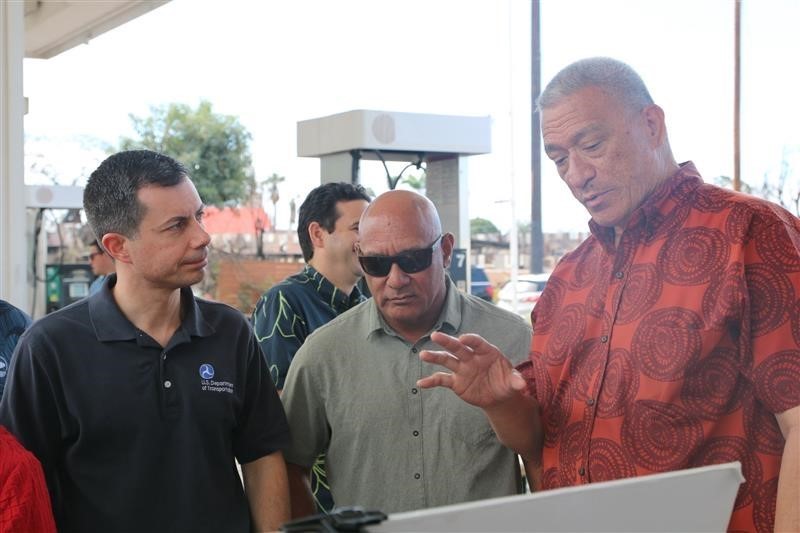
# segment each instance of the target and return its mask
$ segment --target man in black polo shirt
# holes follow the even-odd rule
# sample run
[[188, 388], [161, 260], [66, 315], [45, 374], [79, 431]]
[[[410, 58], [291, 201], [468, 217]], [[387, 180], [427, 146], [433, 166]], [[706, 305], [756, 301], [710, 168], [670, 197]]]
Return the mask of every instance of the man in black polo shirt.
[[[184, 167], [170, 158], [150, 151], [131, 151], [110, 156], [89, 178], [83, 198], [88, 220], [103, 247], [115, 260], [117, 271], [99, 293], [40, 319], [20, 338], [0, 410], [0, 421], [42, 462], [60, 531], [242, 531], [275, 529], [288, 518], [288, 486], [282, 452], [288, 437], [285, 416], [248, 323], [238, 312], [226, 306], [194, 298], [189, 287], [204, 278], [209, 238], [202, 225], [203, 205]], [[236, 467], [235, 458], [242, 464], [244, 491]]]

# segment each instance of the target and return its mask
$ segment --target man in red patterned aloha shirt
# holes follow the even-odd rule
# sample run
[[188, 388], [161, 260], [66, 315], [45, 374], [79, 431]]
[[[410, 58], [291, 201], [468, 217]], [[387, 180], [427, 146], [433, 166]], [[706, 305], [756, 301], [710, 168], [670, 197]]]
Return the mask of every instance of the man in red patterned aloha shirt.
[[502, 441], [525, 458], [527, 471], [535, 486], [547, 489], [740, 460], [746, 481], [740, 487], [728, 529], [752, 531], [800, 531], [800, 220], [782, 208], [760, 199], [705, 184], [692, 163], [677, 164], [669, 147], [663, 110], [654, 103], [640, 77], [626, 64], [605, 57], [576, 61], [556, 75], [539, 99], [545, 150], [573, 194], [591, 214], [591, 236], [559, 262], [532, 314], [534, 333], [530, 359], [515, 370], [499, 351], [477, 336], [450, 337], [438, 333], [432, 338], [450, 352], [425, 352], [422, 358], [450, 369], [419, 381], [420, 387], [447, 386], [467, 402], [483, 408]]

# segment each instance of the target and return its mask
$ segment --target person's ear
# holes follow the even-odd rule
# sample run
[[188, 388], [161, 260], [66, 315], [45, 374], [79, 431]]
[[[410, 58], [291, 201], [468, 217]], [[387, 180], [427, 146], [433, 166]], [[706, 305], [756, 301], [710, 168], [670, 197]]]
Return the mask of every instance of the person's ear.
[[665, 115], [663, 109], [655, 104], [651, 104], [642, 109], [642, 115], [651, 147], [656, 148], [662, 145], [666, 140], [666, 134]]
[[102, 239], [103, 246], [106, 251], [115, 261], [125, 263], [131, 263], [131, 260], [128, 248], [129, 239], [123, 235], [118, 233], [106, 233]]
[[312, 221], [308, 226], [307, 231], [312, 245], [314, 249], [320, 248], [324, 248], [324, 235], [328, 233], [327, 230], [316, 221]]
[[442, 236], [441, 245], [441, 249], [443, 256], [443, 265], [445, 269], [449, 268], [452, 258], [452, 254], [454, 246], [454, 235], [448, 232]]

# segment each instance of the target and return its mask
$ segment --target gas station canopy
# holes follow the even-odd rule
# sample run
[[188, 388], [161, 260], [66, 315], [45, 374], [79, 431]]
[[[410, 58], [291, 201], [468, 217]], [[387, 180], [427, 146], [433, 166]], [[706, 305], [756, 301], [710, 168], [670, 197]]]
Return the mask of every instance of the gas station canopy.
[[30, 309], [32, 276], [28, 262], [30, 234], [25, 227], [27, 201], [35, 197], [34, 205], [56, 207], [65, 200], [74, 204], [73, 193], [53, 190], [26, 190], [24, 182], [24, 140], [23, 127], [26, 104], [23, 92], [23, 58], [49, 58], [92, 39], [166, 3], [169, 0], [0, 0], [0, 297], [24, 309]]
[[299, 122], [297, 128], [297, 155], [301, 157], [320, 157], [353, 150], [381, 151], [387, 160], [408, 160], [402, 153], [416, 155], [421, 152], [429, 156], [440, 155], [473, 155], [489, 153], [491, 149], [490, 116], [459, 116], [366, 110], [354, 110], [333, 115]]
[[24, 14], [25, 26], [24, 57], [46, 59], [80, 44], [87, 43], [92, 39], [164, 4], [168, 0], [120, 0], [108, 1], [74, 0], [70, 1], [26, 0]]

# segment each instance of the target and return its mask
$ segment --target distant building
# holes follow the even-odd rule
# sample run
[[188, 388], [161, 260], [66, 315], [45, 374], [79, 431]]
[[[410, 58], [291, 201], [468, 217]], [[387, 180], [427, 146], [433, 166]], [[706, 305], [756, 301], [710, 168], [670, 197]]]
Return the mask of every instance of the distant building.
[[[475, 234], [471, 240], [471, 258], [472, 264], [488, 269], [501, 270], [509, 270], [511, 266], [510, 247], [507, 235], [493, 234]], [[543, 263], [545, 272], [552, 271], [558, 261], [564, 254], [578, 246], [588, 236], [585, 232], [546, 233], [543, 235], [544, 241], [544, 254]], [[518, 266], [521, 271], [527, 272], [530, 264], [530, 232], [520, 232], [518, 244]]]
[[221, 252], [242, 256], [296, 260], [303, 256], [294, 230], [273, 230], [273, 223], [262, 207], [228, 207], [220, 208], [210, 205], [206, 210], [204, 222], [206, 230], [211, 236], [211, 246]]

